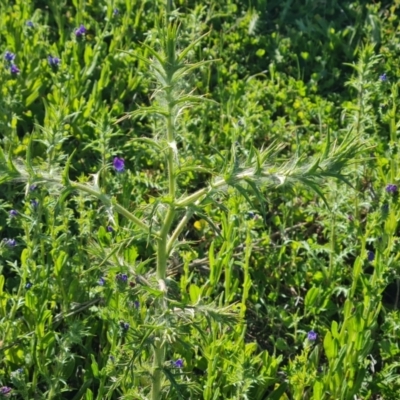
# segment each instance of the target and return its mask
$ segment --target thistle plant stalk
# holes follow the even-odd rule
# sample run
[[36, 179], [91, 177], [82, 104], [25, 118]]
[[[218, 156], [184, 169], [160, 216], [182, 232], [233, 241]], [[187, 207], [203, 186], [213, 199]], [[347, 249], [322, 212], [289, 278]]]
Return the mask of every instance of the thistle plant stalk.
[[[334, 178], [347, 182], [347, 176], [342, 172], [344, 168], [358, 159], [358, 155], [365, 150], [365, 143], [360, 136], [350, 131], [339, 144], [328, 137], [325, 151], [311, 159], [306, 155], [296, 154], [291, 160], [279, 165], [274, 164], [274, 156], [284, 145], [271, 145], [265, 150], [249, 149], [247, 155], [233, 152], [232, 161], [216, 163], [211, 170], [193, 164], [191, 157], [185, 157], [185, 145], [182, 146], [182, 153], [178, 163], [176, 139], [177, 135], [177, 116], [181, 115], [183, 110], [205, 99], [201, 96], [185, 95], [179, 82], [194, 68], [207, 63], [187, 64], [187, 57], [198, 41], [191, 44], [181, 52], [176, 51], [177, 26], [169, 23], [168, 27], [160, 32], [161, 51], [156, 51], [151, 47], [144, 45], [152, 56], [152, 61], [141, 59], [148, 64], [153, 76], [158, 82], [154, 97], [162, 98], [149, 107], [143, 107], [131, 113], [131, 117], [161, 115], [165, 126], [163, 139], [158, 144], [156, 139], [140, 138], [143, 142], [155, 146], [158, 152], [165, 148], [165, 201], [161, 198], [148, 220], [144, 216], [149, 205], [142, 206], [144, 211], [128, 210], [103, 191], [96, 179], [94, 183], [71, 182], [68, 177], [68, 162], [63, 174], [59, 177], [33, 161], [28, 150], [26, 164], [19, 162], [15, 165], [0, 149], [0, 183], [15, 179], [33, 183], [43, 183], [65, 189], [65, 193], [78, 190], [98, 199], [110, 210], [115, 211], [128, 220], [150, 239], [156, 262], [155, 274], [162, 294], [155, 302], [154, 324], [146, 337], [152, 337], [152, 357], [149, 361], [151, 376], [151, 400], [160, 400], [163, 396], [163, 380], [171, 375], [166, 374], [166, 361], [171, 355], [169, 349], [170, 339], [186, 333], [179, 329], [179, 324], [170, 323], [168, 317], [169, 298], [165, 283], [169, 259], [172, 251], [178, 247], [181, 234], [194, 213], [208, 214], [207, 205], [211, 202], [219, 203], [223, 193], [230, 187], [247, 196], [255, 195], [262, 200], [266, 195], [262, 188], [300, 183], [312, 189], [323, 198], [321, 185], [326, 178]], [[178, 186], [177, 175], [188, 171], [200, 171], [208, 173], [212, 178], [204, 187], [194, 192], [183, 195]], [[216, 343], [216, 333], [221, 321], [233, 321], [227, 311], [228, 307], [223, 308], [212, 305], [196, 308], [182, 299], [182, 309], [193, 308], [193, 316], [204, 315], [215, 321], [212, 331]], [[215, 375], [211, 374], [205, 389], [205, 398], [211, 398]], [[250, 276], [247, 270], [245, 277], [245, 290], [243, 294], [243, 305], [246, 301], [251, 283]], [[209, 364], [211, 371], [217, 354], [217, 346], [213, 346]], [[233, 291], [226, 272], [226, 298]], [[250, 235], [246, 253], [246, 269], [251, 250]], [[209, 275], [219, 284], [221, 272]], [[175, 335], [167, 336], [163, 330], [170, 330]], [[157, 226], [157, 232], [151, 230], [150, 226]], [[102, 380], [100, 392], [105, 385]], [[179, 129], [179, 137], [184, 137]], [[116, 304], [120, 303], [116, 294]], [[243, 318], [245, 308], [241, 312]], [[213, 215], [207, 215], [211, 220]]]
[[[168, 194], [170, 201], [166, 217], [162, 225], [157, 242], [157, 266], [156, 275], [161, 287], [165, 287], [164, 283], [166, 276], [167, 266], [167, 262], [169, 255], [170, 246], [168, 244], [168, 238], [175, 215], [176, 178], [175, 177], [175, 153], [174, 155], [175, 143], [173, 113], [174, 109], [173, 104], [174, 101], [171, 89], [173, 85], [171, 81], [171, 74], [167, 72], [168, 79], [168, 88], [166, 91], [166, 98], [168, 102], [168, 114], [166, 117], [166, 138], [169, 145], [167, 152], [167, 161], [168, 183], [169, 190]], [[162, 370], [165, 359], [165, 354], [166, 350], [162, 338], [156, 337], [154, 345], [153, 376], [152, 391], [152, 400], [161, 399], [162, 383]], [[167, 307], [166, 301], [163, 297], [159, 303], [159, 309], [162, 313]], [[175, 65], [175, 59], [172, 59], [170, 65]]]

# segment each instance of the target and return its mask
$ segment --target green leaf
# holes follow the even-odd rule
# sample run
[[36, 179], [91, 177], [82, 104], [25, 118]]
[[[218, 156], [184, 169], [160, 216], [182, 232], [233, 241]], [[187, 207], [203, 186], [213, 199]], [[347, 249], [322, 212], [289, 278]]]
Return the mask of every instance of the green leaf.
[[101, 378], [100, 377], [98, 365], [93, 354], [90, 355], [91, 359], [92, 363], [91, 362], [91, 367], [93, 374], [93, 376], [97, 379]]
[[68, 259], [68, 254], [63, 251], [60, 251], [60, 253], [56, 261], [54, 271], [55, 275], [57, 276], [61, 275], [61, 272], [64, 266], [65, 266]]
[[288, 386], [288, 384], [286, 383], [282, 383], [268, 396], [268, 400], [282, 400], [282, 396], [283, 396]]
[[67, 187], [71, 186], [71, 184], [69, 178], [69, 171], [71, 163], [76, 151], [76, 149], [74, 149], [71, 154], [70, 156], [69, 156], [62, 174], [62, 181], [63, 185]]
[[331, 362], [336, 358], [337, 352], [337, 347], [336, 343], [332, 337], [332, 333], [328, 331], [325, 336], [324, 341], [324, 347], [325, 353], [329, 361]]
[[191, 284], [189, 290], [190, 297], [192, 304], [197, 304], [200, 298], [201, 290], [199, 287], [193, 284]]
[[306, 309], [314, 307], [317, 305], [317, 300], [320, 295], [320, 288], [315, 286], [311, 288], [308, 291], [304, 302]]

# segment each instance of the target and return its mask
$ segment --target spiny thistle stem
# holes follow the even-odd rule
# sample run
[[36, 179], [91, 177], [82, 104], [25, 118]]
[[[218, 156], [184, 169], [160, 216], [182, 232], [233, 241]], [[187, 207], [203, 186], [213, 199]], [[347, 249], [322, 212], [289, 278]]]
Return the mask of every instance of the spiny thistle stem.
[[[156, 274], [157, 278], [161, 283], [166, 279], [167, 263], [170, 249], [168, 245], [168, 237], [175, 215], [176, 180], [175, 171], [175, 151], [176, 147], [175, 140], [175, 130], [173, 118], [174, 100], [172, 93], [172, 77], [169, 70], [165, 72], [168, 77], [168, 89], [166, 89], [166, 97], [168, 104], [168, 114], [166, 117], [166, 136], [169, 147], [167, 153], [167, 163], [169, 190], [168, 194], [171, 201], [169, 205], [168, 211], [159, 233], [159, 237], [157, 240], [157, 267]], [[154, 348], [153, 372], [152, 395], [152, 400], [159, 400], [161, 397], [163, 375], [162, 370], [165, 359], [166, 350], [161, 338], [156, 338]], [[167, 65], [165, 69], [174, 65], [176, 61], [174, 52], [170, 52], [171, 57], [174, 56]], [[160, 302], [160, 308], [162, 312], [167, 306], [164, 297]]]
[[166, 278], [167, 260], [169, 256], [168, 251], [167, 245], [168, 241], [168, 234], [170, 230], [175, 214], [174, 206], [172, 204], [168, 211], [157, 241], [157, 269], [156, 274], [158, 280], [163, 280]]
[[165, 358], [165, 349], [162, 343], [160, 338], [156, 338], [154, 345], [154, 350], [153, 373], [152, 397], [152, 400], [161, 400], [162, 378], [162, 366], [164, 362]]
[[[175, 154], [174, 154], [176, 146], [174, 138], [174, 129], [172, 113], [172, 108], [169, 108], [169, 114], [167, 118], [167, 140], [169, 145], [167, 157], [168, 168], [169, 190], [169, 196], [171, 200], [175, 200], [176, 188], [176, 183], [174, 163], [174, 158]], [[173, 101], [169, 98], [168, 100]]]

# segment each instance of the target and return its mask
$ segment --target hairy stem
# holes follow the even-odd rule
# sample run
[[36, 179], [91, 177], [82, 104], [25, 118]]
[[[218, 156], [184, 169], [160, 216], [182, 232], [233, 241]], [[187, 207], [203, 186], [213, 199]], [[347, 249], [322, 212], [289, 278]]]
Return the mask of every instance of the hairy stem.
[[[168, 237], [175, 215], [176, 180], [175, 171], [175, 152], [176, 148], [173, 115], [173, 97], [170, 89], [166, 94], [167, 100], [169, 104], [169, 110], [166, 123], [166, 137], [169, 144], [167, 155], [167, 163], [169, 191], [170, 204], [164, 221], [161, 228], [157, 242], [157, 267], [156, 276], [162, 286], [164, 286], [164, 281], [166, 277], [167, 267], [167, 263], [169, 256], [170, 249], [168, 246]], [[162, 370], [165, 359], [166, 349], [161, 337], [157, 337], [155, 340], [153, 366], [153, 375], [152, 392], [151, 396], [152, 400], [157, 400], [161, 399], [162, 385], [162, 379], [163, 377]], [[162, 313], [167, 307], [166, 298], [162, 298], [159, 303], [159, 308]]]

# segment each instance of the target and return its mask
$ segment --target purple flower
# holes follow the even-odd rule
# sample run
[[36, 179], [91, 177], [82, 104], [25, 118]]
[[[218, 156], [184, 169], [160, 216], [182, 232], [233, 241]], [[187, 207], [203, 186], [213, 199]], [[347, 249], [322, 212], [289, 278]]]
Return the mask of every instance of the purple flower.
[[75, 35], [78, 37], [80, 37], [84, 35], [87, 31], [84, 25], [82, 23], [75, 31]]
[[48, 57], [48, 62], [51, 67], [58, 67], [61, 61], [60, 58], [56, 57], [52, 57], [50, 54]]
[[120, 325], [123, 330], [127, 331], [129, 329], [130, 325], [129, 323], [125, 322], [120, 322]]
[[114, 231], [113, 227], [109, 225], [110, 226], [106, 226], [108, 227], [106, 228], [108, 232], [113, 232]]
[[10, 72], [13, 74], [19, 74], [20, 70], [15, 64], [12, 64], [10, 68]]
[[12, 209], [13, 210], [10, 210], [9, 214], [11, 218], [14, 217], [15, 217], [19, 214], [18, 213], [16, 210]]
[[115, 9], [114, 7], [113, 14], [114, 17], [119, 15], [119, 11], [116, 7]]
[[317, 338], [317, 333], [315, 331], [311, 330], [312, 331], [308, 332], [307, 337], [309, 341], [315, 341]]
[[4, 386], [2, 387], [0, 387], [0, 394], [4, 395], [10, 393], [12, 389], [10, 387]]
[[179, 359], [173, 362], [174, 367], [179, 368], [183, 368], [183, 364], [184, 364], [182, 359]]
[[139, 309], [140, 304], [139, 301], [134, 301], [134, 307], [137, 309]]
[[125, 168], [124, 161], [124, 159], [116, 157], [115, 157], [113, 161], [113, 165], [115, 170], [118, 172], [123, 172]]
[[31, 28], [35, 27], [34, 26], [33, 22], [30, 20], [29, 19], [26, 23], [27, 26]]
[[16, 245], [16, 240], [14, 239], [4, 239], [4, 242], [6, 246], [11, 247], [15, 247]]
[[383, 74], [379, 76], [380, 81], [384, 82], [385, 81], [387, 80], [387, 76], [386, 73], [383, 73]]
[[385, 189], [387, 193], [392, 194], [396, 193], [398, 189], [397, 185], [393, 184], [388, 184]]
[[33, 285], [31, 282], [27, 282], [25, 285], [25, 289], [29, 290]]
[[5, 55], [4, 56], [5, 60], [9, 62], [12, 62], [15, 58], [15, 54], [10, 52], [11, 51], [6, 51]]
[[30, 186], [29, 189], [31, 191], [35, 191], [37, 189], [37, 185], [35, 184], [34, 184]]
[[119, 281], [126, 283], [128, 279], [128, 278], [127, 274], [122, 274], [120, 273], [116, 275], [116, 279]]
[[100, 286], [104, 286], [105, 284], [105, 280], [102, 276], [98, 281], [98, 285]]
[[375, 255], [373, 251], [368, 251], [367, 255], [368, 261], [372, 262], [375, 258]]
[[37, 208], [39, 204], [39, 203], [36, 199], [32, 199], [30, 203], [33, 208]]

